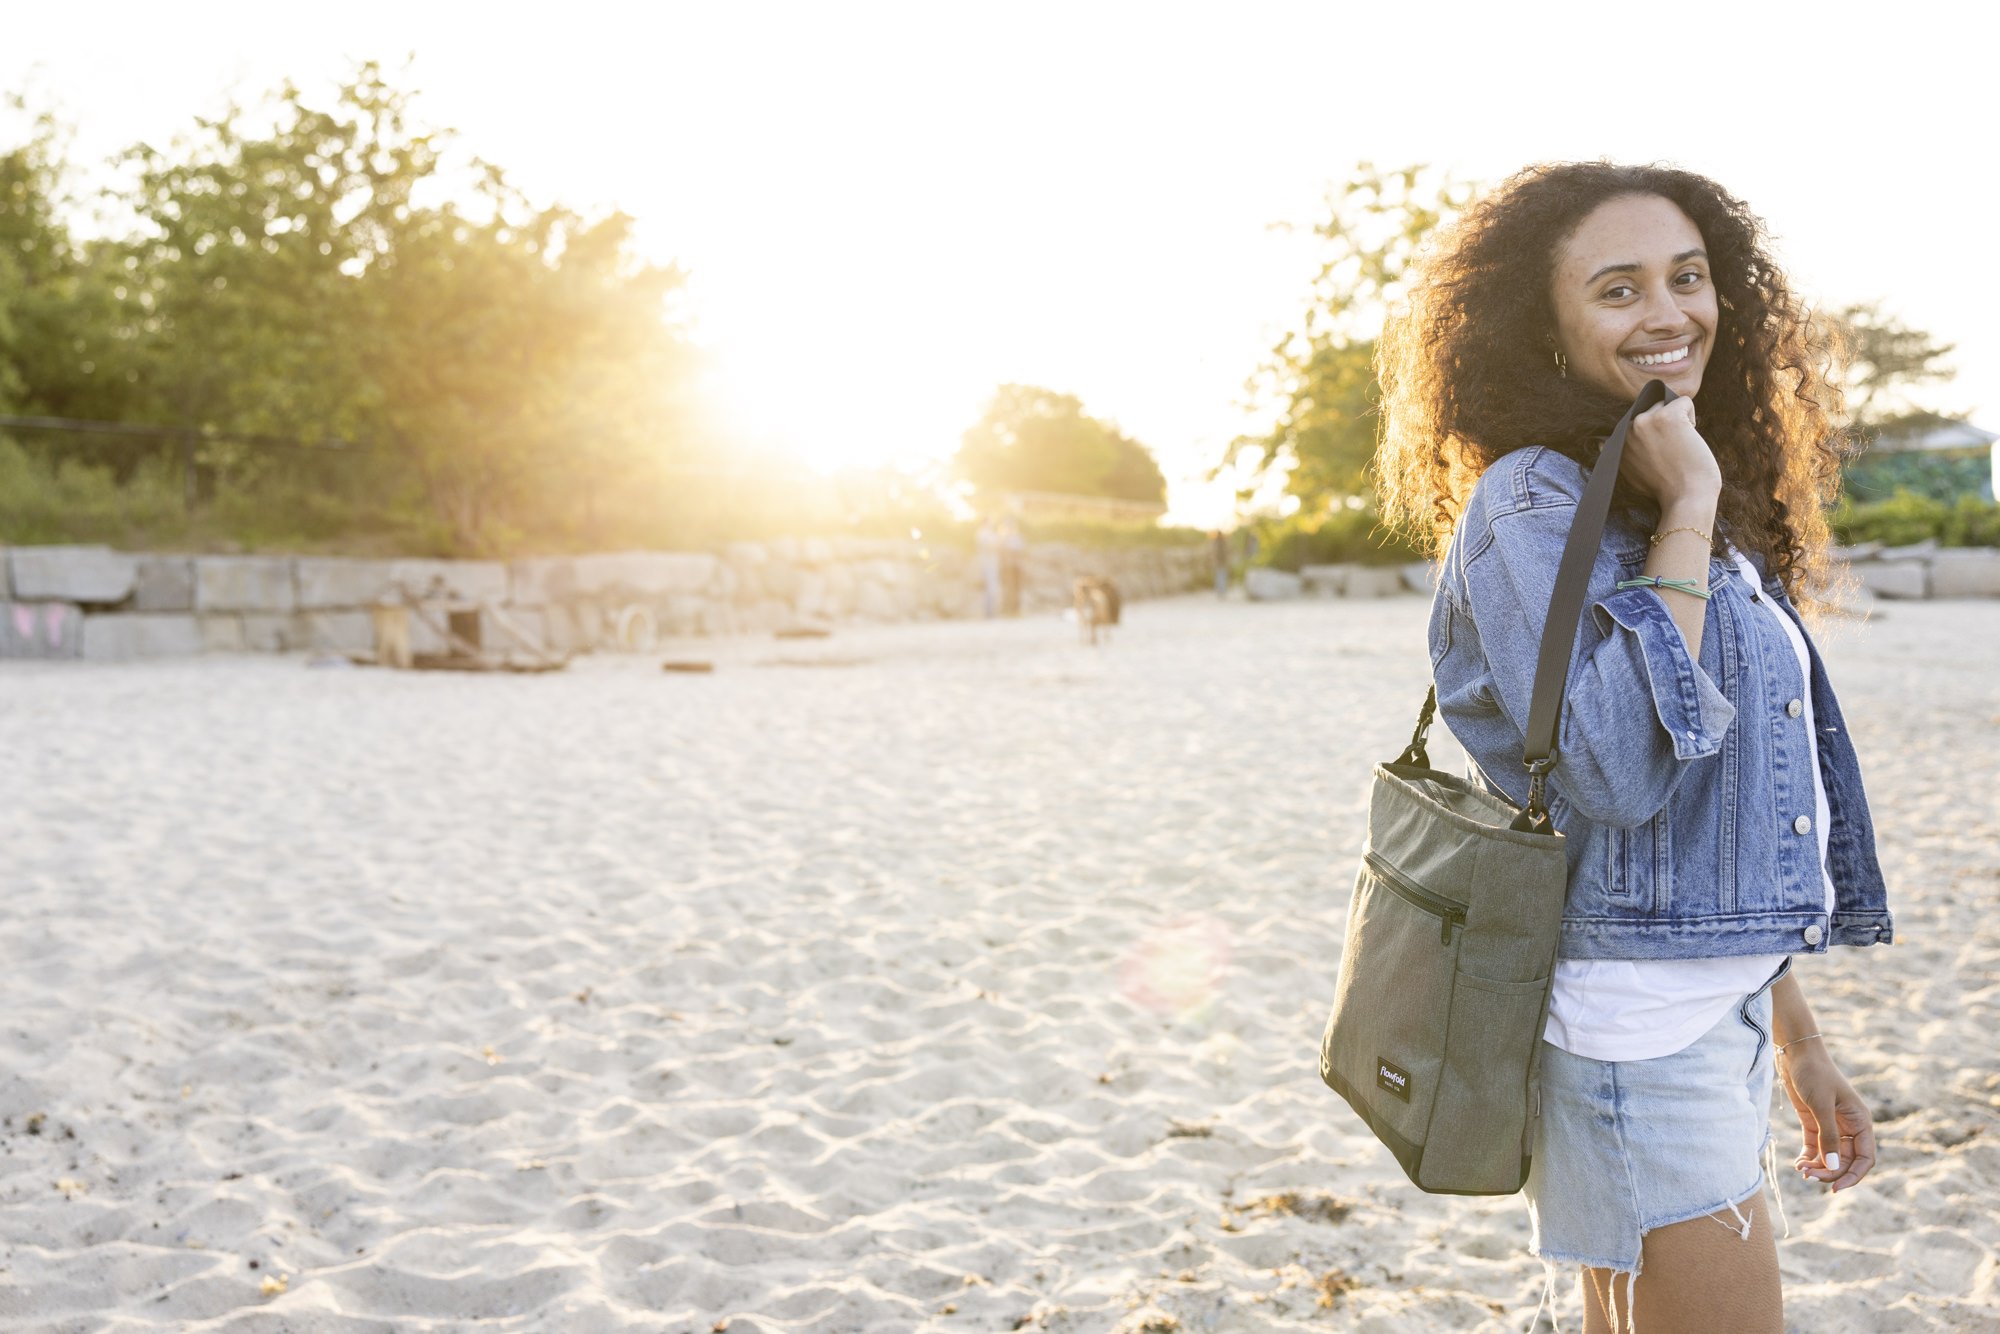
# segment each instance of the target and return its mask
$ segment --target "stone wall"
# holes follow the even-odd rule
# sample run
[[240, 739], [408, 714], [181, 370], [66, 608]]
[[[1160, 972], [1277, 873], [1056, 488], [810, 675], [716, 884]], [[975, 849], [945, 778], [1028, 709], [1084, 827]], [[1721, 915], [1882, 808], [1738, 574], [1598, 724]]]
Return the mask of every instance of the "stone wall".
[[[634, 552], [498, 561], [384, 560], [294, 556], [178, 556], [116, 552], [104, 547], [22, 547], [0, 550], [0, 657], [118, 659], [229, 651], [369, 652], [373, 646], [371, 605], [419, 599], [493, 608], [497, 614], [480, 635], [488, 646], [520, 647], [519, 638], [556, 653], [648, 648], [658, 636], [757, 633], [798, 626], [976, 617], [983, 613], [983, 588], [976, 560], [969, 553], [908, 540], [780, 539], [732, 545], [722, 552]], [[1022, 607], [1029, 614], [1069, 606], [1073, 577], [1087, 573], [1110, 577], [1127, 601], [1209, 586], [1211, 575], [1206, 545], [1098, 550], [1046, 542], [1030, 545], [1023, 558]], [[442, 651], [442, 636], [420, 622], [412, 628], [416, 652]]]
[[[978, 617], [984, 597], [976, 560], [967, 552], [900, 540], [780, 539], [733, 545], [720, 552], [626, 552], [500, 561], [380, 560], [297, 556], [174, 556], [75, 546], [0, 548], [0, 658], [124, 659], [228, 651], [368, 652], [374, 647], [370, 605], [420, 598], [491, 607], [499, 613], [481, 640], [502, 649], [536, 646], [557, 653], [649, 648], [658, 637], [764, 633], [789, 627]], [[1213, 587], [1207, 546], [1095, 550], [1050, 543], [1030, 545], [1024, 558], [1022, 608], [1031, 614], [1069, 606], [1073, 578], [1086, 572], [1112, 578], [1127, 601]], [[2000, 596], [2000, 550], [1923, 544], [1835, 549], [1863, 587], [1882, 598]], [[1259, 567], [1248, 571], [1245, 594], [1257, 601], [1304, 596], [1374, 597], [1430, 592], [1435, 568], [1414, 562], [1406, 566], [1312, 565], [1297, 574]], [[412, 628], [417, 652], [443, 651], [443, 636], [421, 622]]]
[[1932, 538], [1919, 543], [1900, 547], [1885, 547], [1879, 543], [1868, 543], [1852, 548], [1835, 548], [1833, 554], [1846, 563], [1863, 587], [1882, 598], [1954, 598], [2000, 596], [2000, 548], [1943, 548]]
[[[1919, 543], [1895, 548], [1872, 542], [1851, 548], [1831, 548], [1836, 580], [1843, 571], [1851, 572], [1860, 587], [1876, 597], [1892, 599], [2000, 597], [2000, 548], [1943, 548], [1932, 538]], [[1306, 566], [1296, 575], [1277, 570], [1251, 569], [1245, 582], [1251, 600], [1274, 600], [1304, 596], [1382, 597], [1408, 591], [1427, 593], [1435, 586], [1436, 564], [1419, 562], [1396, 566], [1326, 565]]]

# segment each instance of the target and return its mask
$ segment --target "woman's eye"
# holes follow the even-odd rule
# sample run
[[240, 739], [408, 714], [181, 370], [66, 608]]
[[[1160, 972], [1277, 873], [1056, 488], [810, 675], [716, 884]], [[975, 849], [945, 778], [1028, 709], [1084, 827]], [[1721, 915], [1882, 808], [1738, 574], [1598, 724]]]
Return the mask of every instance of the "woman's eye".
[[1678, 275], [1676, 281], [1682, 282], [1687, 286], [1699, 285], [1705, 276], [1699, 271], [1690, 270]]
[[1605, 298], [1614, 300], [1623, 299], [1623, 295], [1629, 293], [1633, 290], [1629, 285], [1617, 284], [1607, 289], [1603, 293]]

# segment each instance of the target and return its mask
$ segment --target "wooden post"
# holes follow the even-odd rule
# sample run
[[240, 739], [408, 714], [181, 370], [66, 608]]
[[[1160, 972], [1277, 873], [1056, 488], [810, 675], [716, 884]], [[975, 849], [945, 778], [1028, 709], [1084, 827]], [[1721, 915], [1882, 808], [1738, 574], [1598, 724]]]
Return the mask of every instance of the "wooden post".
[[197, 500], [197, 482], [195, 462], [195, 437], [192, 431], [183, 433], [180, 439], [180, 448], [183, 476], [184, 511], [190, 515], [195, 511]]
[[376, 659], [377, 664], [406, 670], [412, 667], [412, 658], [410, 628], [411, 616], [409, 607], [395, 604], [378, 604], [370, 608], [373, 624]]

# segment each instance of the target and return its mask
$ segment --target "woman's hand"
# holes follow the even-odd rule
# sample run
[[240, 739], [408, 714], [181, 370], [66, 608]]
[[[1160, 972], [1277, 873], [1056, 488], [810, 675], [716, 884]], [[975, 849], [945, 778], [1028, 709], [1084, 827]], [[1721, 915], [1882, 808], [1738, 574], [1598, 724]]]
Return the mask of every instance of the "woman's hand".
[[1722, 486], [1719, 466], [1709, 446], [1696, 428], [1693, 397], [1681, 396], [1635, 416], [1620, 468], [1620, 474], [1664, 507], [1683, 500], [1714, 501]]
[[1821, 1038], [1813, 1037], [1780, 1054], [1778, 1064], [1785, 1090], [1799, 1117], [1803, 1135], [1803, 1149], [1794, 1164], [1806, 1178], [1829, 1183], [1835, 1191], [1858, 1184], [1875, 1165], [1876, 1153], [1872, 1117], [1866, 1104], [1834, 1064]]

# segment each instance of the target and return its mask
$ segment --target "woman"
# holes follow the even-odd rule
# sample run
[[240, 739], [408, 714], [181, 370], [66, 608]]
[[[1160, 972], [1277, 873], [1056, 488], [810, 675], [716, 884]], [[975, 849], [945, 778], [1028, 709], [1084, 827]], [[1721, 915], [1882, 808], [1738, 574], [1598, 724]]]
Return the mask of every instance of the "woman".
[[1532, 167], [1506, 182], [1442, 235], [1385, 331], [1379, 356], [1386, 433], [1377, 462], [1390, 514], [1429, 532], [1443, 560], [1429, 638], [1440, 713], [1467, 751], [1469, 778], [1524, 805], [1523, 733], [1547, 604], [1581, 489], [1602, 440], [1648, 380], [1661, 379], [1678, 397], [1635, 418], [1579, 629], [1548, 793], [1569, 854], [1570, 888], [1541, 1061], [1541, 1105], [1528, 1190], [1533, 1250], [1549, 1266], [1580, 1265], [1588, 1331], [1783, 1331], [1776, 1251], [1763, 1196], [1774, 1068], [1801, 1120], [1800, 1174], [1839, 1191], [1861, 1182], [1876, 1158], [1870, 1114], [1834, 1060], [1792, 962], [1795, 955], [1891, 940], [1891, 923], [1858, 764], [1821, 661], [1793, 602], [1825, 574], [1823, 506], [1838, 477], [1830, 351], [1767, 253], [1759, 220], [1712, 181], [1680, 170], [1587, 163]]

